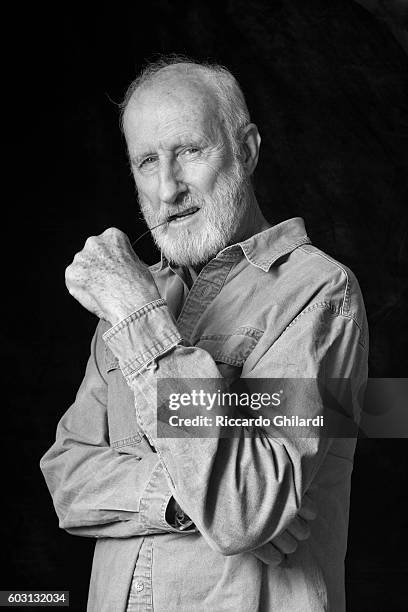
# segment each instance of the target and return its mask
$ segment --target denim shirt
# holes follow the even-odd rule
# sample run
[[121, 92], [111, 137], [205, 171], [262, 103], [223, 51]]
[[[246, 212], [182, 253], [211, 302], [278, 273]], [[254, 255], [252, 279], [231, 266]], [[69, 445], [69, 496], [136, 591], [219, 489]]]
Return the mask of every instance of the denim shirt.
[[[40, 462], [61, 526], [71, 534], [96, 538], [88, 605], [89, 612], [124, 612], [131, 584], [135, 610], [162, 612], [238, 611], [243, 612], [344, 610], [344, 559], [346, 551], [350, 485], [355, 443], [354, 438], [300, 437], [276, 431], [273, 425], [251, 437], [158, 437], [157, 430], [156, 382], [162, 379], [204, 378], [317, 378], [322, 375], [350, 380], [354, 411], [358, 410], [356, 398], [367, 376], [367, 327], [364, 306], [358, 283], [351, 271], [311, 245], [301, 218], [294, 218], [272, 227], [241, 243], [225, 248], [203, 268], [189, 289], [181, 273], [163, 261], [150, 269], [162, 298], [148, 304], [111, 328], [101, 320], [93, 337], [86, 373], [74, 403], [59, 422], [55, 442]], [[311, 536], [277, 567], [266, 566], [251, 552], [286, 529], [296, 515], [306, 491], [311, 492], [319, 515], [311, 524]], [[166, 509], [172, 496], [195, 524], [185, 531], [166, 522]]]

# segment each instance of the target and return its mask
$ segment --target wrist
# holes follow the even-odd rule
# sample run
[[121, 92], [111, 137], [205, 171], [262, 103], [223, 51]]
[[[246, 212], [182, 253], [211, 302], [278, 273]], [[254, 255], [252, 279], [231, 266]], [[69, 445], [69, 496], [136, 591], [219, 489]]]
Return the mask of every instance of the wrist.
[[140, 295], [135, 298], [122, 301], [111, 308], [108, 315], [108, 319], [113, 327], [115, 325], [133, 313], [141, 309], [148, 304], [161, 298], [161, 297], [157, 290], [154, 292], [140, 296]]

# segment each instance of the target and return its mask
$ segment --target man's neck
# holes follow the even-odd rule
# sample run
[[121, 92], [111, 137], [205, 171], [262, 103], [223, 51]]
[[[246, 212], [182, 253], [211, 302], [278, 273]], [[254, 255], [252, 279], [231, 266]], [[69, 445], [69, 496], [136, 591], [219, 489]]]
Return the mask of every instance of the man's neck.
[[248, 196], [251, 201], [246, 207], [247, 212], [240, 227], [233, 240], [232, 244], [241, 242], [271, 227], [270, 223], [264, 217], [257, 201], [255, 194], [251, 188], [249, 191]]

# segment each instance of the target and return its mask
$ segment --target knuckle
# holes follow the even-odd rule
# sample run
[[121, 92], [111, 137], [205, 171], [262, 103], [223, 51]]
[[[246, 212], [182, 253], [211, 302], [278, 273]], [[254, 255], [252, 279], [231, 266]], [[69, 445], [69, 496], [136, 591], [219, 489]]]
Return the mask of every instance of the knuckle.
[[126, 236], [122, 231], [115, 227], [110, 227], [101, 234], [101, 237], [108, 239], [112, 242], [114, 242], [119, 243], [123, 241]]
[[91, 236], [87, 238], [85, 242], [85, 248], [93, 247], [97, 240], [97, 237], [95, 236]]
[[107, 228], [102, 234], [102, 236], [115, 236], [120, 234], [121, 233], [120, 230], [114, 227], [109, 227], [111, 228]]

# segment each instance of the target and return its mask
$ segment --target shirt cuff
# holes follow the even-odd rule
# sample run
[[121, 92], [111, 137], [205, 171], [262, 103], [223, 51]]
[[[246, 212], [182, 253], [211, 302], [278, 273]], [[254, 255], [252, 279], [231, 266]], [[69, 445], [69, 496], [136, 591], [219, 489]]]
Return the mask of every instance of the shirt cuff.
[[151, 302], [127, 316], [116, 324], [103, 334], [104, 341], [119, 360], [120, 367], [124, 375], [128, 379], [149, 365], [157, 358], [161, 356], [183, 341], [174, 322], [167, 308], [167, 303], [163, 298]]

